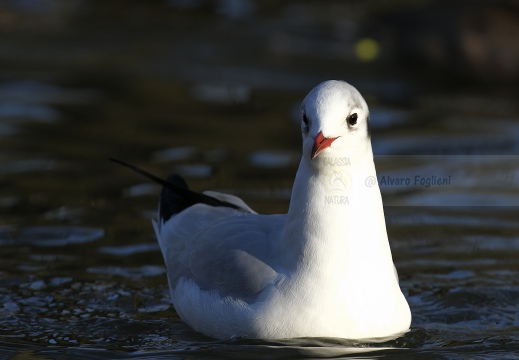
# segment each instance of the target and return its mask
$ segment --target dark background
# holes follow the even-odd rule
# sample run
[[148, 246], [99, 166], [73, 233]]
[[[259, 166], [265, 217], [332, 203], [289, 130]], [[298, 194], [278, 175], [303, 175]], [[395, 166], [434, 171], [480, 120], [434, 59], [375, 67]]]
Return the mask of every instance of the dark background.
[[107, 160], [115, 156], [164, 177], [172, 171], [182, 174], [194, 190], [214, 189], [237, 194], [260, 213], [281, 213], [287, 210], [301, 145], [299, 104], [307, 92], [323, 80], [344, 79], [359, 89], [370, 107], [373, 147], [378, 174], [413, 178], [417, 175], [452, 176], [452, 185], [441, 187], [381, 187], [390, 242], [401, 285], [414, 314], [411, 332], [383, 346], [410, 349], [374, 353], [389, 358], [472, 358], [501, 359], [519, 350], [519, 232], [517, 208], [519, 201], [519, 86], [519, 1], [398, 1], [152, 0], [4, 0], [0, 2], [0, 355], [81, 358], [148, 358], [184, 356], [221, 358], [251, 356], [274, 358], [352, 355], [347, 341], [323, 339], [286, 342], [215, 342], [191, 331], [176, 315], [169, 299], [164, 263], [149, 221], [155, 216], [159, 187]]

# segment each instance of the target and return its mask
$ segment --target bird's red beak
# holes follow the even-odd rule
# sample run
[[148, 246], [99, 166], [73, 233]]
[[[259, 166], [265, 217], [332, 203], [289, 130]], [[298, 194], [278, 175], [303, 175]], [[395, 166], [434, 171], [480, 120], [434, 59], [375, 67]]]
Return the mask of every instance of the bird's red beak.
[[333, 138], [325, 138], [321, 130], [317, 135], [315, 139], [315, 141], [311, 154], [311, 159], [313, 159], [318, 155], [325, 149], [328, 148], [337, 137]]

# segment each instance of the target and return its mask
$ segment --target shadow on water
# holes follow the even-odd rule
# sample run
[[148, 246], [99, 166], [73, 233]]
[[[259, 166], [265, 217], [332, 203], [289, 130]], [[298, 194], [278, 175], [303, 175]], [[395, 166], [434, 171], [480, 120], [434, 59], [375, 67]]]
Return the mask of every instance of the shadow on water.
[[[360, 64], [352, 49], [370, 44], [356, 18], [363, 16], [359, 8], [336, 4], [332, 12], [306, 2], [290, 1], [287, 6], [244, 1], [247, 6], [232, 5], [234, 1], [203, 1], [190, 8], [185, 1], [169, 1], [166, 9], [133, 1], [127, 8], [108, 1], [105, 8], [86, 1], [50, 9], [43, 1], [36, 12], [27, 1], [11, 1], [1, 21], [0, 54], [0, 222], [0, 358], [154, 359], [189, 358], [383, 358], [408, 359], [508, 358], [519, 351], [519, 157], [519, 109], [516, 93], [503, 84], [490, 89], [474, 82], [460, 83], [433, 69], [412, 73], [382, 57], [379, 63]], [[389, 237], [402, 288], [413, 310], [412, 330], [397, 339], [380, 343], [360, 343], [337, 339], [248, 340], [214, 341], [190, 330], [177, 316], [170, 301], [163, 261], [149, 221], [155, 216], [159, 187], [107, 161], [111, 157], [123, 159], [163, 177], [173, 171], [185, 176], [194, 190], [212, 189], [237, 194], [259, 213], [286, 212], [300, 152], [299, 103], [309, 89], [326, 78], [344, 78], [359, 88], [369, 102], [378, 183], [382, 190]], [[391, 9], [376, 11], [382, 22], [370, 21], [374, 34], [382, 23], [405, 35], [404, 22], [391, 23]], [[416, 40], [381, 37], [380, 46], [388, 51]], [[509, 24], [501, 11], [493, 10], [504, 24]]]
[[4, 344], [5, 355], [14, 354], [29, 356], [33, 359], [61, 358], [88, 359], [183, 359], [187, 357], [191, 358], [212, 359], [240, 359], [245, 356], [251, 359], [306, 359], [329, 358], [339, 359], [343, 358], [354, 359], [448, 359], [462, 352], [466, 356], [477, 356], [494, 355], [505, 356], [514, 352], [517, 348], [502, 341], [486, 341], [482, 340], [473, 342], [454, 341], [441, 347], [433, 346], [434, 336], [428, 335], [422, 328], [413, 328], [410, 332], [395, 340], [379, 343], [362, 343], [342, 339], [326, 338], [297, 339], [270, 341], [237, 339], [228, 341], [193, 341], [184, 343], [180, 346], [170, 339], [154, 345], [163, 350], [141, 350], [133, 351], [129, 348], [124, 351], [114, 351], [106, 348], [70, 347], [43, 347], [39, 346], [8, 344]]
[[[379, 338], [376, 342], [362, 342], [331, 338], [303, 338], [265, 341], [259, 340], [236, 339], [227, 341], [194, 341], [182, 344], [182, 348], [172, 340], [164, 340], [160, 347], [165, 350], [141, 350], [130, 352], [116, 352], [108, 350], [89, 348], [58, 348], [24, 347], [26, 353], [44, 358], [48, 356], [68, 356], [79, 359], [102, 359], [106, 358], [117, 359], [164, 359], [192, 357], [199, 358], [231, 358], [242, 358], [247, 353], [247, 358], [256, 359], [325, 358], [360, 358], [367, 359], [384, 357], [403, 358], [417, 354], [411, 349], [420, 347], [423, 343], [426, 336], [422, 329], [413, 329], [409, 332], [396, 340], [385, 341]], [[14, 353], [19, 350], [17, 345], [11, 344], [11, 349]], [[6, 351], [10, 346], [5, 346]]]

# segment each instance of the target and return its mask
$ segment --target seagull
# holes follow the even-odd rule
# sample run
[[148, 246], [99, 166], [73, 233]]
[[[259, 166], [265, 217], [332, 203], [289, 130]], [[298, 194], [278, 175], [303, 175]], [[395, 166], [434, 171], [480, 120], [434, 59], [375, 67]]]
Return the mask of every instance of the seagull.
[[332, 337], [362, 340], [400, 336], [410, 329], [411, 315], [409, 306], [400, 288], [397, 272], [393, 262], [387, 234], [380, 190], [377, 183], [371, 143], [368, 106], [360, 93], [346, 81], [324, 81], [309, 92], [301, 106], [302, 155], [293, 186], [288, 213], [279, 215], [262, 215], [255, 212], [241, 199], [232, 195], [209, 191], [197, 193], [189, 189], [184, 179], [175, 174], [164, 181], [139, 169], [134, 169], [162, 184], [158, 215], [153, 224], [165, 262], [172, 301], [178, 315], [193, 329], [208, 336], [223, 340], [238, 337], [268, 339], [307, 337]]

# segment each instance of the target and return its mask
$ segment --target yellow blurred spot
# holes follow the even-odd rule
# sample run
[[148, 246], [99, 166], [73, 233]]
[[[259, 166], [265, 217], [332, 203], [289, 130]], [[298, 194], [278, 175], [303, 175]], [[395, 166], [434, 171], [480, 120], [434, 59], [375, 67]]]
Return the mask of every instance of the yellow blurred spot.
[[358, 59], [362, 61], [366, 61], [366, 62], [375, 60], [379, 54], [379, 46], [378, 42], [373, 39], [369, 38], [363, 38], [358, 41], [355, 46], [355, 53]]

